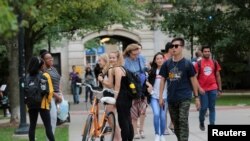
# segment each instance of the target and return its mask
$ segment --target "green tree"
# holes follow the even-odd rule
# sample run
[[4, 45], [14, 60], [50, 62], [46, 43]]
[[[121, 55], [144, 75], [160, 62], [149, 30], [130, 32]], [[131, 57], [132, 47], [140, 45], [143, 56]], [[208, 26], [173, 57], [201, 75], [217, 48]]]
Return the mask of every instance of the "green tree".
[[1, 8], [0, 17], [0, 37], [4, 37], [6, 38], [11, 36], [16, 33], [18, 27], [17, 25], [17, 21], [16, 16], [13, 12], [13, 10], [10, 6], [9, 8], [8, 2], [4, 0], [5, 1], [0, 1], [0, 10]]
[[249, 17], [250, 9], [250, 0], [244, 0], [240, 1], [236, 0], [212, 0], [208, 1], [202, 0], [196, 0], [190, 1], [184, 0], [182, 1], [176, 1], [172, 10], [163, 12], [164, 19], [161, 24], [161, 28], [171, 34], [175, 35], [181, 35], [192, 43], [193, 43], [193, 37], [197, 38], [197, 44], [204, 44], [208, 45], [212, 47], [212, 51], [217, 59], [219, 60], [222, 65], [223, 70], [222, 73], [223, 77], [224, 87], [229, 88], [245, 88], [249, 87], [249, 80], [245, 79], [249, 77], [250, 65], [249, 52], [250, 48], [249, 47], [250, 39], [245, 37], [250, 36], [250, 15]]
[[[31, 57], [33, 53], [34, 45], [44, 40], [57, 40], [63, 37], [71, 38], [76, 34], [83, 37], [86, 32], [96, 30], [100, 30], [104, 28], [107, 28], [111, 25], [117, 23], [122, 24], [127, 27], [134, 26], [138, 23], [131, 21], [135, 21], [135, 12], [130, 12], [136, 10], [140, 8], [135, 0], [52, 0], [30, 0], [26, 1], [20, 0], [21, 1], [8, 0], [3, 3], [5, 8], [10, 10], [10, 14], [14, 15], [14, 17], [18, 17], [18, 15], [22, 15], [23, 18], [19, 25], [24, 28], [25, 32], [24, 39], [25, 52], [25, 56], [26, 64]], [[15, 122], [18, 118], [19, 102], [19, 98], [16, 96], [18, 92], [18, 77], [17, 72], [18, 62], [17, 37], [15, 33], [11, 38], [2, 38], [0, 43], [4, 45], [8, 51], [9, 68], [10, 76], [9, 74], [10, 95], [11, 93], [10, 100], [12, 101], [11, 106], [12, 114], [11, 121]], [[8, 26], [3, 32], [13, 33]], [[13, 24], [17, 26], [17, 21]], [[8, 40], [3, 43], [3, 39]], [[14, 21], [10, 20], [8, 21], [12, 23]], [[0, 37], [3, 37], [1, 33]]]

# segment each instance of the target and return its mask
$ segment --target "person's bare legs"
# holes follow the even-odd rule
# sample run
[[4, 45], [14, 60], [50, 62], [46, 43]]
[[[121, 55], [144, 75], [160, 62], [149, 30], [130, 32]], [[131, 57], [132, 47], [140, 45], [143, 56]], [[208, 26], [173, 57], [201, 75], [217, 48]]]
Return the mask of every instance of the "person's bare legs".
[[[121, 131], [119, 125], [116, 125], [114, 139], [114, 141], [122, 141], [121, 135]], [[116, 108], [112, 105], [106, 105], [106, 111], [107, 113], [112, 111], [115, 115], [116, 112]]]
[[170, 122], [169, 128], [174, 134], [174, 125], [172, 121], [172, 119]]
[[116, 125], [115, 133], [114, 137], [114, 141], [122, 141], [121, 134], [121, 130], [119, 126], [120, 125]]
[[[164, 135], [170, 135], [170, 133], [168, 129], [168, 119], [167, 121], [168, 117], [168, 107], [166, 110], [166, 116], [165, 114], [166, 118], [166, 127], [165, 125], [166, 128], [164, 132]], [[169, 106], [167, 105], [167, 103], [165, 107]], [[171, 123], [171, 118], [170, 120], [170, 125]]]
[[138, 130], [138, 128], [137, 123], [138, 119], [132, 119], [132, 123], [134, 130], [134, 139], [139, 139], [140, 137]]
[[145, 138], [144, 130], [144, 126], [146, 115], [145, 114], [141, 114], [140, 117], [140, 123], [139, 132], [141, 136], [141, 138]]

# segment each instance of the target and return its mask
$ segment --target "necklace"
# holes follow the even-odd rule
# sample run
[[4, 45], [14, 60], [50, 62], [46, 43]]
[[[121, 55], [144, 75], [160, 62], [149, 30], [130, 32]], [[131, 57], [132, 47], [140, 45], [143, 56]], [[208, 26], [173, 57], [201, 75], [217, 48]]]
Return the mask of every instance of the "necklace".
[[176, 60], [172, 59], [173, 67], [174, 65], [173, 70], [175, 70], [179, 67], [177, 67], [180, 60], [178, 61], [174, 61]]

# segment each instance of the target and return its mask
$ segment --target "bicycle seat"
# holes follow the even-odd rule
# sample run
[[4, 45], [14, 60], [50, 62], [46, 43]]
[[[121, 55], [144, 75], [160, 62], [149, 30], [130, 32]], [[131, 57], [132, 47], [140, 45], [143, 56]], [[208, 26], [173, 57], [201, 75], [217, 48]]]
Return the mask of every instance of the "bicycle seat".
[[104, 104], [110, 104], [114, 105], [116, 103], [116, 99], [112, 97], [103, 97], [99, 100]]

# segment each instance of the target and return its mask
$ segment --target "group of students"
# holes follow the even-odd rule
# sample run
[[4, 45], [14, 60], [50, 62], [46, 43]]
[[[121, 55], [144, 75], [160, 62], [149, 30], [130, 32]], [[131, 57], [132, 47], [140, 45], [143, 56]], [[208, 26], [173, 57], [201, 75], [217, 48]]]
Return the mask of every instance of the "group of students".
[[[133, 43], [127, 46], [123, 53], [119, 51], [112, 52], [108, 54], [102, 54], [98, 60], [98, 64], [101, 69], [100, 73], [96, 74], [98, 82], [105, 88], [113, 89], [115, 93], [116, 105], [108, 105], [106, 111], [117, 111], [119, 126], [117, 125], [114, 141], [131, 141], [134, 139], [145, 138], [144, 127], [147, 106], [151, 105], [154, 116], [153, 122], [155, 131], [155, 141], [165, 141], [164, 133], [166, 129], [166, 110], [169, 109], [170, 116], [174, 126], [174, 133], [179, 141], [188, 141], [189, 131], [188, 119], [191, 100], [194, 95], [196, 108], [200, 111], [199, 119], [201, 130], [205, 130], [204, 119], [207, 108], [209, 108], [209, 116], [210, 124], [215, 124], [215, 102], [217, 93], [221, 94], [220, 66], [211, 59], [210, 48], [206, 46], [202, 48], [203, 57], [199, 66], [198, 63], [193, 64], [188, 60], [183, 57], [182, 52], [186, 42], [181, 38], [174, 38], [168, 46], [169, 54], [156, 53], [150, 65], [146, 63], [145, 57], [141, 55], [142, 45]], [[62, 100], [60, 88], [60, 75], [53, 66], [53, 59], [50, 53], [46, 51], [41, 51], [40, 57], [32, 57], [29, 64], [28, 69], [29, 75], [36, 75], [41, 72], [47, 79], [49, 83], [50, 92], [48, 97], [44, 97], [44, 99], [39, 107], [28, 107], [29, 111], [30, 122], [29, 137], [30, 141], [35, 141], [35, 129], [39, 112], [45, 127], [47, 137], [49, 141], [55, 141], [54, 134], [57, 119], [56, 104]], [[142, 84], [146, 83], [147, 87], [147, 92], [151, 95], [138, 99], [131, 99], [128, 93], [127, 86], [129, 82], [126, 76], [126, 70], [133, 72], [140, 78]], [[109, 95], [104, 93], [104, 96], [111, 96]], [[76, 97], [75, 102], [79, 102]]]
[[31, 58], [29, 62], [27, 71], [29, 76], [34, 76], [34, 77], [40, 74], [41, 74], [47, 79], [49, 88], [49, 94], [44, 96], [42, 100], [41, 105], [31, 105], [27, 104], [28, 108], [29, 118], [30, 122], [29, 131], [29, 140], [31, 141], [35, 141], [35, 131], [37, 123], [38, 115], [39, 113], [40, 115], [42, 120], [45, 128], [47, 139], [49, 141], [55, 141], [54, 133], [55, 133], [57, 118], [57, 108], [56, 104], [61, 102], [62, 100], [62, 96], [60, 86], [60, 82], [61, 76], [53, 66], [53, 58], [51, 54], [47, 51], [46, 50], [42, 50], [40, 51], [40, 55], [39, 57], [35, 56]]
[[[191, 102], [192, 97], [194, 97], [195, 106], [199, 112], [199, 118], [200, 128], [203, 132], [205, 129], [205, 115], [208, 108], [209, 110], [209, 119], [210, 125], [215, 125], [215, 103], [217, 95], [222, 95], [222, 90], [220, 72], [221, 68], [217, 61], [216, 61], [211, 58], [211, 50], [209, 46], [202, 46], [202, 50], [197, 53], [201, 54], [202, 52], [202, 57], [199, 57], [195, 63], [192, 63], [188, 60], [183, 57], [182, 51], [185, 45], [184, 39], [180, 38], [175, 38], [171, 41], [170, 48], [168, 48], [169, 53], [168, 57], [161, 67], [159, 74], [160, 79], [159, 94], [160, 92], [159, 101], [159, 105], [164, 108], [166, 100], [164, 100], [166, 85], [167, 87], [167, 102], [170, 115], [172, 121], [174, 126], [174, 132], [176, 136], [178, 141], [188, 141], [189, 133], [189, 125], [188, 121], [189, 115], [189, 110]], [[159, 137], [156, 131], [155, 141], [159, 141]]]
[[[118, 94], [115, 97], [117, 101], [115, 106], [108, 105], [107, 109], [113, 111], [117, 110], [119, 126], [117, 126], [115, 136], [115, 141], [131, 141], [134, 139], [145, 138], [144, 129], [144, 124], [146, 116], [146, 110], [148, 106], [149, 101], [146, 96], [142, 97], [139, 99], [131, 99], [127, 93], [129, 92], [127, 89], [128, 81], [126, 78], [126, 73], [125, 69], [136, 74], [139, 78], [142, 84], [146, 83], [148, 92], [151, 94], [150, 103], [153, 109], [154, 113], [154, 122], [156, 134], [159, 134], [162, 141], [164, 140], [163, 134], [165, 129], [166, 112], [164, 108], [160, 108], [159, 101], [159, 88], [160, 78], [158, 75], [160, 67], [163, 63], [164, 55], [161, 53], [157, 53], [154, 58], [153, 62], [151, 66], [147, 64], [145, 58], [141, 54], [141, 45], [137, 44], [131, 44], [124, 50], [123, 54], [119, 51], [101, 55], [99, 58], [98, 63], [102, 70], [101, 74], [98, 74], [97, 78], [100, 84], [104, 87], [112, 89]], [[167, 98], [167, 94], [165, 91], [164, 98], [165, 99]], [[160, 125], [163, 130], [159, 131], [156, 129], [160, 129]]]
[[[184, 39], [180, 38], [174, 38], [168, 45], [168, 54], [158, 53], [155, 54], [151, 63], [148, 66], [145, 59], [140, 53], [142, 45], [136, 44], [131, 44], [124, 50], [123, 54], [119, 51], [101, 55], [99, 58], [98, 63], [102, 70], [101, 74], [98, 75], [97, 79], [102, 86], [112, 89], [116, 92], [115, 97], [117, 101], [115, 106], [110, 106], [107, 110], [117, 111], [119, 125], [117, 128], [115, 135], [115, 140], [129, 141], [140, 138], [145, 138], [144, 129], [144, 123], [146, 115], [146, 109], [149, 104], [152, 107], [154, 118], [153, 122], [155, 131], [155, 141], [165, 141], [164, 135], [167, 128], [166, 123], [166, 117], [167, 109], [169, 109], [170, 117], [174, 127], [174, 132], [178, 140], [179, 141], [188, 141], [189, 131], [189, 126], [188, 122], [189, 114], [189, 110], [191, 103], [192, 97], [194, 97], [195, 106], [200, 112], [199, 118], [201, 131], [206, 129], [204, 123], [206, 110], [209, 108], [209, 116], [210, 124], [215, 124], [215, 102], [217, 94], [221, 94], [221, 83], [219, 71], [222, 70], [216, 61], [216, 69], [210, 55], [210, 48], [206, 46], [202, 47], [203, 57], [201, 60], [201, 68], [198, 67], [198, 63], [193, 64], [188, 60], [183, 57], [182, 51], [185, 45]], [[136, 74], [140, 79], [142, 84], [146, 83], [147, 87], [147, 92], [151, 95], [137, 99], [131, 99], [128, 94], [127, 88], [128, 82], [124, 68]]]

